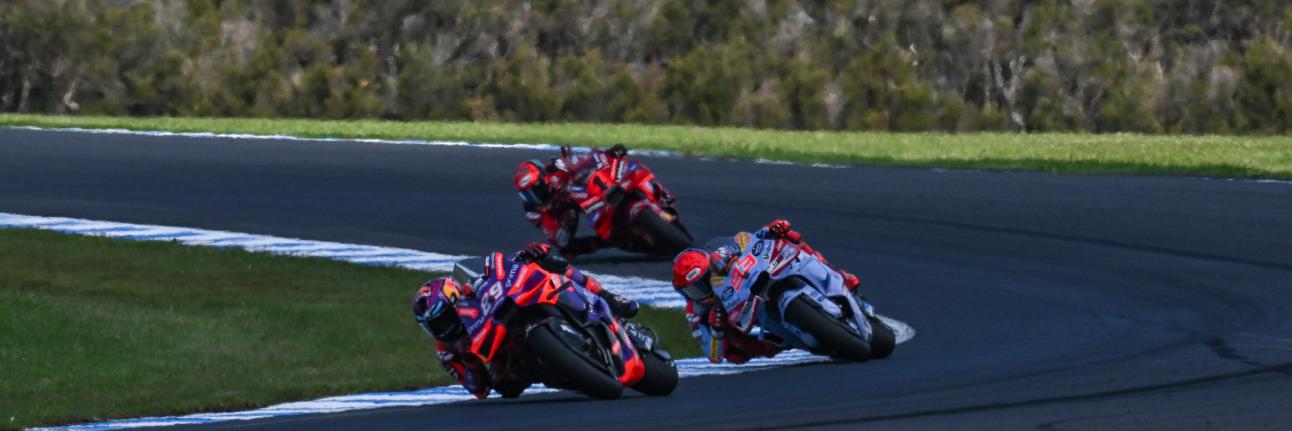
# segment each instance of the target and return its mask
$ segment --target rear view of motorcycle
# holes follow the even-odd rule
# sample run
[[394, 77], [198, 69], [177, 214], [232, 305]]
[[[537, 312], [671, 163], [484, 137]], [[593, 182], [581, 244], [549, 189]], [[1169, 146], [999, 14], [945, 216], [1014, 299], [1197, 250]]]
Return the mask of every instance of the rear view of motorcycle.
[[609, 243], [626, 250], [668, 257], [672, 257], [690, 245], [694, 240], [682, 222], [676, 208], [672, 205], [673, 197], [645, 165], [634, 159], [624, 157], [610, 159], [589, 176], [586, 186], [587, 194], [593, 198], [581, 203], [582, 209], [589, 217], [598, 236]]

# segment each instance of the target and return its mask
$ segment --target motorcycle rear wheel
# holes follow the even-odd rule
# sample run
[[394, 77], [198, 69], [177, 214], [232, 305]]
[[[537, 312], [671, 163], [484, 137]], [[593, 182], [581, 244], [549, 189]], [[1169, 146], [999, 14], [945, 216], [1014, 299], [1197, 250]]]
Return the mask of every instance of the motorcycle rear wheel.
[[820, 348], [828, 351], [837, 358], [861, 362], [866, 361], [872, 357], [871, 345], [860, 336], [856, 334], [842, 322], [827, 313], [818, 306], [801, 297], [792, 300], [786, 308], [785, 315], [785, 320], [816, 338]]
[[652, 251], [656, 254], [671, 257], [691, 246], [691, 241], [683, 230], [675, 225], [666, 221], [652, 210], [642, 210], [635, 219], [639, 229], [651, 237], [652, 245]]
[[530, 350], [541, 359], [548, 372], [561, 376], [564, 380], [563, 388], [574, 390], [589, 396], [602, 399], [617, 399], [622, 395], [623, 386], [616, 376], [611, 375], [595, 364], [592, 359], [568, 346], [553, 330], [552, 326], [545, 325], [534, 328], [528, 335], [527, 344]]

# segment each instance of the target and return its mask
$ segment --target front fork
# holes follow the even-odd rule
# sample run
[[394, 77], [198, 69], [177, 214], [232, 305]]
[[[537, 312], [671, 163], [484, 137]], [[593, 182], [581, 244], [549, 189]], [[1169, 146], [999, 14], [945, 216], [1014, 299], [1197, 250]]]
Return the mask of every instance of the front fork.
[[670, 362], [672, 361], [671, 355], [667, 351], [660, 348], [657, 334], [650, 328], [646, 326], [631, 322], [624, 322], [623, 327], [628, 337], [631, 341], [639, 354], [647, 353], [654, 354], [664, 360]]

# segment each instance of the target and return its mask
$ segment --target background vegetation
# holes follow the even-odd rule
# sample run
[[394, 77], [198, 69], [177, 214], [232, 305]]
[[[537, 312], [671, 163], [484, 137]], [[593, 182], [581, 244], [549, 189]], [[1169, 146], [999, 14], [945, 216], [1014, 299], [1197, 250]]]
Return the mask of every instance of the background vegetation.
[[144, 115], [668, 123], [792, 129], [942, 131], [1117, 131], [1201, 133], [1286, 132], [1292, 125], [1292, 7], [1286, 1], [1118, 0], [958, 1], [946, 0], [756, 0], [737, 2], [694, 0], [338, 0], [322, 1], [216, 0], [11, 0], [0, 2], [0, 112]]

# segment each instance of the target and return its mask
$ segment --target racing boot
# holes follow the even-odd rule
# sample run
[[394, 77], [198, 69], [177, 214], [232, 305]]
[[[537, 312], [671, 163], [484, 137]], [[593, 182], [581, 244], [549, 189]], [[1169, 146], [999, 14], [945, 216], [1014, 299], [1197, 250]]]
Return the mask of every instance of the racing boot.
[[607, 289], [602, 289], [596, 294], [607, 302], [612, 313], [616, 316], [622, 318], [632, 318], [639, 312], [639, 304], [635, 301], [616, 294]]

